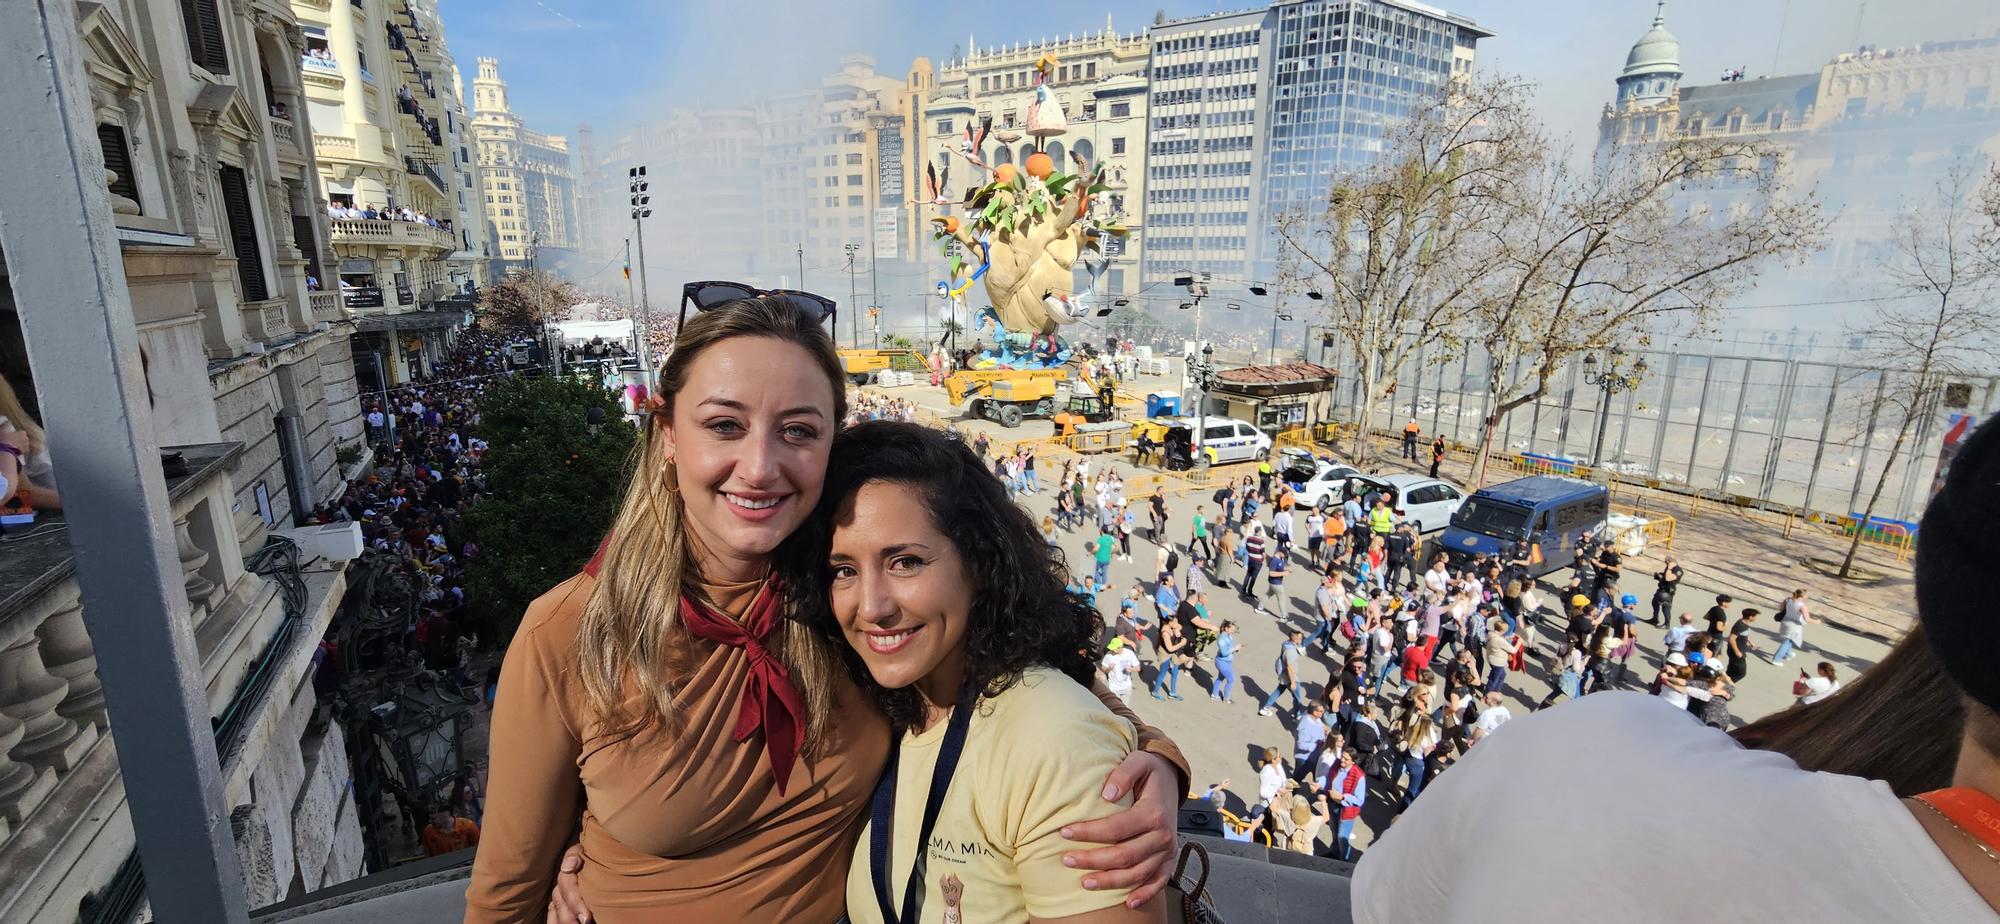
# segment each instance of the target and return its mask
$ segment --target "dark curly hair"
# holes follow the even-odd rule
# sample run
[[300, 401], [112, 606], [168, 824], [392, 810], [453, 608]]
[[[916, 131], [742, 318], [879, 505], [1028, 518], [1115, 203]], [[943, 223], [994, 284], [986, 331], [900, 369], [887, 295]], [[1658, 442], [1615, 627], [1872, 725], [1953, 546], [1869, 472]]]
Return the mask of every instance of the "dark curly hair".
[[795, 616], [832, 640], [857, 684], [874, 697], [899, 732], [921, 722], [924, 708], [917, 690], [880, 688], [841, 631], [830, 605], [831, 570], [827, 561], [835, 509], [862, 486], [875, 481], [902, 484], [915, 489], [938, 531], [952, 541], [975, 587], [965, 640], [967, 680], [982, 697], [996, 696], [1011, 687], [1028, 667], [1048, 666], [1089, 687], [1096, 671], [1089, 654], [1102, 625], [1094, 607], [1066, 589], [1067, 569], [1026, 512], [1010, 500], [1003, 487], [964, 443], [942, 432], [916, 424], [880, 421], [859, 424], [835, 436], [821, 500], [809, 520], [777, 551], [776, 566]]

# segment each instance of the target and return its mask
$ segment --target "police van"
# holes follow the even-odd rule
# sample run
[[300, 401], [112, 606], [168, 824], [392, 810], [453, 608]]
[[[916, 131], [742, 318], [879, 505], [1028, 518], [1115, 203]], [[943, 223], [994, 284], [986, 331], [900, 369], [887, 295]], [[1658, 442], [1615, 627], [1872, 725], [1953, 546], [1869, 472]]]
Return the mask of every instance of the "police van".
[[[1222, 417], [1205, 417], [1200, 420], [1199, 444], [1201, 454], [1211, 464], [1223, 464], [1264, 458], [1272, 448], [1272, 438], [1248, 423], [1237, 419]], [[1183, 418], [1176, 423], [1192, 429], [1197, 425], [1193, 418]]]
[[1530, 576], [1538, 576], [1572, 566], [1575, 548], [1584, 530], [1601, 531], [1608, 515], [1609, 495], [1604, 485], [1581, 479], [1555, 475], [1537, 475], [1479, 489], [1457, 509], [1438, 546], [1456, 560], [1482, 553], [1504, 558], [1522, 538], [1529, 542]]

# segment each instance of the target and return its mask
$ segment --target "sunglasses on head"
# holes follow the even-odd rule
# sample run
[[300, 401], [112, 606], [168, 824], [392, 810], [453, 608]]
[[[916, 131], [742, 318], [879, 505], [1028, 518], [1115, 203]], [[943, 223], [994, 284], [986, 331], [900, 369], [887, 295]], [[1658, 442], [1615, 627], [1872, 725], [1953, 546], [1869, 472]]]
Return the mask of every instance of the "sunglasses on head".
[[735, 301], [763, 296], [775, 297], [794, 307], [817, 324], [837, 317], [836, 303], [826, 297], [798, 290], [780, 289], [769, 290], [729, 281], [688, 282], [684, 286], [676, 329], [684, 322], [690, 303], [699, 311], [707, 311]]

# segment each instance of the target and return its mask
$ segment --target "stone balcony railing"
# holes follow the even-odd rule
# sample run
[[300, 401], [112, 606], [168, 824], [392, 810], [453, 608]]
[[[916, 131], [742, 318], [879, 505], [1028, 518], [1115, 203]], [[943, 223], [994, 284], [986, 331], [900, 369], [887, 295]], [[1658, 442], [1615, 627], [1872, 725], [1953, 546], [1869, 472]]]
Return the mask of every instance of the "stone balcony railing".
[[334, 244], [393, 245], [427, 247], [443, 251], [455, 249], [456, 242], [451, 232], [418, 222], [360, 219], [333, 219], [331, 223], [331, 240]]
[[308, 293], [308, 299], [314, 321], [333, 321], [343, 317], [340, 292], [331, 291], [318, 291]]
[[[21, 529], [0, 561], [0, 778], [0, 921], [72, 921], [85, 897], [120, 893], [113, 881], [137, 873], [120, 766], [86, 622], [67, 531], [60, 517], [45, 515], [41, 523]], [[291, 822], [314, 778], [314, 761], [300, 755], [316, 741], [303, 731], [314, 702], [306, 665], [344, 586], [344, 571], [306, 575], [306, 609], [288, 614], [276, 583], [248, 570], [243, 549], [262, 546], [265, 529], [254, 509], [238, 503], [228, 471], [243, 450], [239, 442], [175, 447], [187, 459], [187, 471], [166, 479], [194, 649], [199, 657], [210, 715], [220, 717], [227, 741], [217, 740], [230, 804], [281, 819], [292, 859]], [[336, 806], [347, 764], [325, 767], [327, 804]], [[330, 856], [317, 856], [308, 888], [327, 882]], [[283, 888], [261, 896], [260, 905], [284, 896]], [[288, 633], [278, 632], [293, 615], [301, 621]]]
[[323, 160], [360, 161], [359, 149], [354, 138], [335, 135], [315, 134], [313, 140], [316, 156]]
[[270, 120], [274, 137], [282, 144], [298, 149], [297, 133], [293, 122], [287, 119], [274, 116]]

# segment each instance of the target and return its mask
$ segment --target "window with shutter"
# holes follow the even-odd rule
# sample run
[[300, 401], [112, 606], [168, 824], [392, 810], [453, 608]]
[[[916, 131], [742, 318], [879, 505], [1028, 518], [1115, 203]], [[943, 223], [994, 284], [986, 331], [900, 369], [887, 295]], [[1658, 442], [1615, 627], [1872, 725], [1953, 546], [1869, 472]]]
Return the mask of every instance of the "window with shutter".
[[262, 301], [269, 297], [261, 259], [261, 246], [252, 210], [247, 181], [243, 170], [233, 166], [223, 166], [219, 173], [224, 208], [237, 261], [237, 272], [245, 301]]
[[99, 124], [97, 128], [105, 168], [117, 176], [109, 185], [110, 193], [136, 201], [139, 197], [125, 133], [121, 126], [110, 124]]
[[222, 20], [215, 0], [180, 0], [189, 48], [190, 59], [214, 75], [225, 75], [229, 73], [228, 61], [223, 38]]

